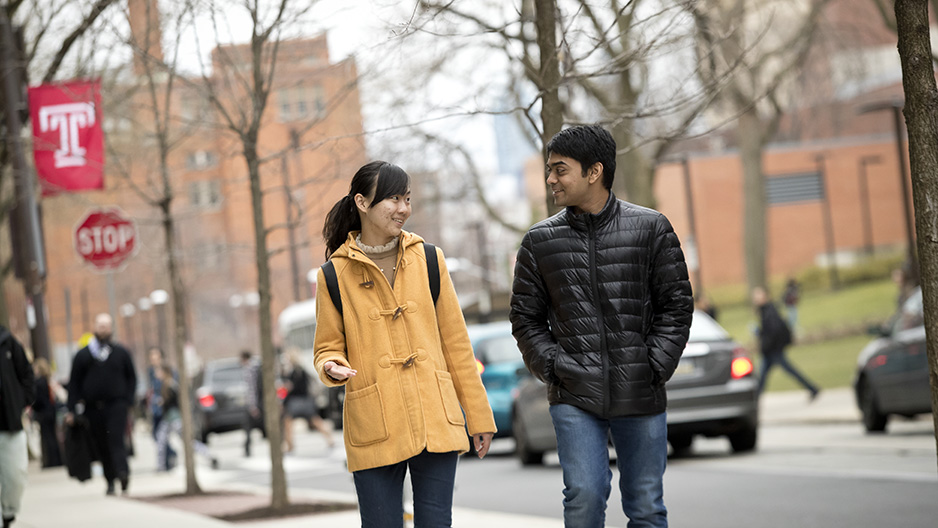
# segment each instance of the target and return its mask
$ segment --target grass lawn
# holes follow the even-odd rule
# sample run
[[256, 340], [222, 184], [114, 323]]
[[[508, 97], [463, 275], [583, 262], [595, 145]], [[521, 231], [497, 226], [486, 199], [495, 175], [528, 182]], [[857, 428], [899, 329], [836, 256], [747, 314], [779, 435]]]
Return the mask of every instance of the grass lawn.
[[[883, 322], [895, 312], [896, 287], [891, 280], [881, 280], [850, 286], [837, 291], [821, 291], [805, 292], [799, 304], [798, 336], [812, 336], [811, 344], [792, 346], [788, 351], [788, 356], [796, 366], [807, 377], [824, 388], [842, 387], [851, 385], [854, 374], [856, 359], [860, 351], [873, 337], [862, 332], [869, 324]], [[753, 309], [749, 305], [737, 304], [728, 306], [719, 306], [719, 321], [735, 339], [749, 348], [758, 356], [756, 342], [753, 332], [757, 322]], [[780, 368], [772, 371], [766, 390], [794, 390], [801, 387]], [[827, 333], [842, 336], [821, 340], [817, 338]], [[784, 309], [778, 301], [778, 306], [784, 317]]]

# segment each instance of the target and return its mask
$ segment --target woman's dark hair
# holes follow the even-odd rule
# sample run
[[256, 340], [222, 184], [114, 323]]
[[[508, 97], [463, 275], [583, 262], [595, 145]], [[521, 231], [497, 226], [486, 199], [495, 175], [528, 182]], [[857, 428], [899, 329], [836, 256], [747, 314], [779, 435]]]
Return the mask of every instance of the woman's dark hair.
[[406, 194], [410, 186], [410, 176], [398, 166], [382, 161], [372, 161], [359, 169], [353, 177], [350, 186], [349, 192], [336, 203], [327, 215], [322, 232], [326, 245], [325, 256], [327, 260], [346, 240], [349, 232], [361, 229], [361, 221], [353, 198], [359, 193], [367, 197], [374, 192], [369, 208], [392, 196]]
[[607, 190], [611, 189], [614, 180], [616, 167], [616, 147], [615, 140], [609, 132], [600, 126], [596, 125], [576, 126], [565, 129], [555, 135], [547, 144], [547, 153], [553, 153], [574, 159], [581, 164], [584, 177], [587, 170], [597, 162], [603, 165], [603, 185]]

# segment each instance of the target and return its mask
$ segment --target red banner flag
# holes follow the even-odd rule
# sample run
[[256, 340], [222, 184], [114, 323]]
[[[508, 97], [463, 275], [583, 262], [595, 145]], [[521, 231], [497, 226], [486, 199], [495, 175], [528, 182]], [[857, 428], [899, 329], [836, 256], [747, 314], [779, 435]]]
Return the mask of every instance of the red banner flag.
[[28, 95], [34, 142], [33, 146], [35, 163], [44, 197], [64, 192], [103, 188], [104, 153], [99, 83], [82, 81], [53, 85], [45, 85], [29, 88]]

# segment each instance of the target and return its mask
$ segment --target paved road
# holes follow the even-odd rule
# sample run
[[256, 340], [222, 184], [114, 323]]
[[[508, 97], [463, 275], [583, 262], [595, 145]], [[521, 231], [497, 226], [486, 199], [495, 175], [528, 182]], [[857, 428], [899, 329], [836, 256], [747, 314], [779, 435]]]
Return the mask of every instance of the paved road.
[[[722, 439], [697, 439], [692, 456], [670, 460], [666, 480], [666, 497], [672, 525], [700, 528], [738, 526], [820, 528], [901, 526], [905, 528], [935, 528], [938, 517], [938, 466], [931, 417], [916, 420], [891, 422], [889, 435], [865, 435], [858, 423], [799, 424], [779, 423], [762, 425], [759, 452], [743, 456], [731, 456], [728, 442]], [[500, 440], [487, 460], [462, 459], [458, 475], [456, 505], [461, 507], [562, 518], [561, 472], [555, 456], [548, 455], [543, 467], [523, 467], [511, 456], [512, 440]], [[286, 458], [285, 465], [291, 487], [322, 490], [354, 497], [352, 478], [346, 473], [340, 452], [329, 455], [317, 434], [300, 433], [297, 455]], [[216, 479], [261, 484], [269, 481], [267, 459], [260, 449], [249, 461], [239, 457], [241, 433], [216, 436], [212, 446], [224, 459]], [[625, 526], [626, 520], [618, 505], [619, 493], [614, 489], [608, 512], [607, 526]]]

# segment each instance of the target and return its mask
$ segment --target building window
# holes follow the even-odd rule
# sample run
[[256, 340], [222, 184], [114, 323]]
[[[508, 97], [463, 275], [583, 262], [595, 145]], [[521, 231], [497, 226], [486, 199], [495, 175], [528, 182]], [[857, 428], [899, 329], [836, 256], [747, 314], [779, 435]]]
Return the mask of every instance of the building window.
[[221, 203], [221, 189], [219, 180], [203, 180], [199, 181], [190, 182], [189, 187], [189, 195], [191, 205], [197, 208], [204, 209], [217, 208]]
[[824, 186], [819, 172], [811, 172], [767, 178], [766, 195], [768, 205], [780, 205], [801, 202], [818, 201], [824, 199]]
[[321, 86], [317, 85], [311, 86], [298, 85], [288, 88], [283, 88], [276, 93], [280, 110], [280, 121], [285, 122], [314, 118], [319, 118], [323, 116], [326, 108], [324, 92]]
[[209, 151], [199, 150], [190, 153], [186, 159], [186, 168], [189, 170], [202, 170], [211, 168], [217, 165], [218, 161], [217, 157], [214, 153]]

